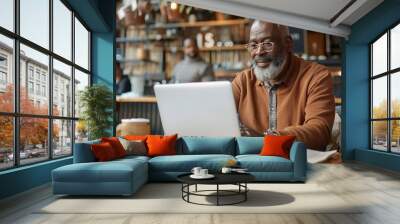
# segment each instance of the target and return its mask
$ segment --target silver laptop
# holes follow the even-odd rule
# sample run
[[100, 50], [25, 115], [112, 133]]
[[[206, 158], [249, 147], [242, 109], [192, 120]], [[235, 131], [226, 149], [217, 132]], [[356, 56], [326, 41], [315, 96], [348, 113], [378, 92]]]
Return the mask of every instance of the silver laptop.
[[240, 131], [238, 117], [236, 107], [232, 90], [231, 83], [227, 81], [219, 81], [215, 82], [204, 82], [177, 84], [163, 84], [155, 85], [154, 88], [161, 119], [165, 135], [169, 135], [177, 133], [180, 136], [240, 136]]

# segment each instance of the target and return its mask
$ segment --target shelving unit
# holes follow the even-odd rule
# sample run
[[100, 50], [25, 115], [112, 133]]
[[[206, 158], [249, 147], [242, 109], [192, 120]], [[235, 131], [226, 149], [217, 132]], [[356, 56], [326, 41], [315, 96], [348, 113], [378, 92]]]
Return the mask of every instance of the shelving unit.
[[[171, 72], [173, 68], [183, 57], [183, 51], [182, 44], [184, 37], [191, 36], [196, 36], [194, 34], [209, 32], [213, 32], [217, 38], [220, 38], [219, 30], [225, 29], [225, 33], [233, 34], [229, 37], [236, 35], [233, 39], [238, 39], [233, 46], [224, 46], [200, 47], [200, 53], [204, 60], [213, 64], [223, 63], [225, 61], [218, 61], [218, 59], [227, 59], [233, 54], [243, 54], [240, 56], [231, 56], [232, 59], [249, 61], [249, 57], [244, 58], [243, 53], [247, 54], [246, 50], [243, 43], [246, 41], [245, 29], [249, 30], [250, 20], [246, 19], [231, 19], [229, 20], [205, 21], [157, 24], [126, 27], [122, 32], [122, 37], [117, 38], [116, 42], [120, 44], [123, 54], [123, 59], [118, 61], [127, 64], [126, 68], [131, 74], [142, 75], [136, 70], [143, 71], [136, 65], [141, 65], [147, 68], [146, 72], [164, 74], [164, 79], [168, 80], [171, 76]], [[142, 62], [136, 58], [135, 53], [129, 52], [129, 48], [136, 48], [146, 48], [151, 49], [151, 55], [149, 60]], [[149, 70], [147, 64], [158, 62], [157, 71], [153, 70]], [[230, 32], [234, 28], [242, 30], [241, 32]], [[168, 35], [168, 30], [175, 32], [174, 35]], [[225, 74], [233, 69], [227, 68]], [[223, 79], [223, 76], [216, 76]], [[224, 66], [220, 66], [219, 70]], [[215, 42], [219, 41], [216, 39]]]
[[[143, 75], [150, 79], [149, 83], [156, 81], [169, 80], [174, 67], [183, 57], [183, 50], [182, 45], [184, 37], [195, 37], [200, 33], [204, 39], [206, 33], [212, 33], [214, 44], [210, 47], [200, 46], [200, 56], [207, 62], [214, 65], [214, 71], [215, 77], [219, 80], [232, 80], [236, 73], [244, 69], [250, 65], [250, 56], [243, 44], [248, 42], [251, 23], [249, 19], [238, 18], [234, 19], [188, 22], [166, 23], [159, 23], [124, 27], [121, 31], [121, 36], [116, 41], [120, 46], [123, 57], [120, 61], [124, 66], [127, 73], [134, 75]], [[340, 41], [331, 36], [309, 31], [291, 28], [290, 30], [295, 46], [295, 51], [300, 57], [302, 54], [311, 55], [317, 57], [323, 55], [328, 58], [325, 60], [310, 60], [324, 65], [330, 68], [332, 72], [335, 85], [335, 88], [340, 88], [340, 71], [341, 64], [340, 55]], [[140, 60], [136, 57], [135, 50], [140, 48], [150, 50], [150, 57], [146, 60]], [[340, 98], [336, 98], [335, 102], [340, 105]], [[340, 94], [340, 89], [338, 89], [334, 92]]]
[[137, 29], [162, 29], [183, 28], [196, 28], [200, 27], [217, 26], [228, 26], [245, 25], [250, 23], [250, 19], [233, 19], [231, 20], [227, 20], [207, 21], [185, 22], [177, 23], [157, 24], [149, 25], [144, 25], [136, 26]]

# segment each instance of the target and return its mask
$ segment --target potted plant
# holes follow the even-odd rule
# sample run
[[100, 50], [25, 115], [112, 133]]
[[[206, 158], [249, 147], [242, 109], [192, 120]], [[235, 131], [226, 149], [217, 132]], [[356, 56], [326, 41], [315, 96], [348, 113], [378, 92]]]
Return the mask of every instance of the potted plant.
[[113, 95], [109, 88], [104, 85], [100, 84], [94, 84], [93, 86], [87, 87], [79, 94], [80, 96], [79, 106], [81, 107], [82, 111], [81, 118], [84, 122], [87, 128], [89, 140], [97, 139], [103, 137], [111, 135], [107, 130], [109, 130], [112, 124], [112, 118], [113, 114], [112, 110], [113, 102]]

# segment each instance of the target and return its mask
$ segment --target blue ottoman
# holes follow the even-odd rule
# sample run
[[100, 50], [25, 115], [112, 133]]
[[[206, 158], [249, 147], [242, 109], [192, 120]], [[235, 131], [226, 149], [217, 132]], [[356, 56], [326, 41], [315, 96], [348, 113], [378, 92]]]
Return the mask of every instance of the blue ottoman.
[[137, 191], [141, 186], [147, 182], [148, 178], [148, 168], [147, 157], [129, 157], [122, 159], [113, 161], [103, 162], [76, 163], [61, 167], [58, 168], [52, 171], [53, 187], [53, 193], [56, 194], [81, 195], [131, 195]]

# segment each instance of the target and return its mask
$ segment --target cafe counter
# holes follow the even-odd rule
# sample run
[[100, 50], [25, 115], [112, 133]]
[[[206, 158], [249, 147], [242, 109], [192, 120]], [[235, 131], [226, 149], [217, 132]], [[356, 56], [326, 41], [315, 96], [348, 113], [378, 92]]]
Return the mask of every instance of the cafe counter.
[[150, 120], [150, 126], [151, 134], [158, 134], [163, 135], [163, 130], [162, 126], [156, 99], [156, 96], [126, 97], [117, 96], [116, 100], [117, 106], [116, 105], [118, 123], [120, 123], [121, 119], [140, 118], [145, 118]]

